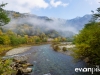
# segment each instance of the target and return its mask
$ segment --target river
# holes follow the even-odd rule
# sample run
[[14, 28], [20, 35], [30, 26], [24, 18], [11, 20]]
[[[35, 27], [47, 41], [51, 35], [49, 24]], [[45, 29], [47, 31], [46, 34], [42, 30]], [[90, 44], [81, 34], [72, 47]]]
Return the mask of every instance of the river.
[[51, 46], [49, 45], [51, 44], [46, 44], [48, 45], [33, 46], [32, 45], [31, 49], [23, 53], [17, 54], [20, 55], [26, 55], [28, 58], [27, 62], [28, 60], [28, 62], [33, 64], [35, 66], [31, 67], [33, 68], [33, 73], [32, 71], [31, 75], [91, 75], [87, 73], [77, 72], [75, 72], [75, 68], [84, 68], [86, 65], [86, 63], [80, 60], [81, 61], [76, 62], [72, 56], [63, 54], [64, 53], [55, 52]]
[[86, 66], [85, 62], [81, 61], [76, 62], [73, 58], [72, 56], [61, 54], [63, 53], [55, 52], [50, 45], [41, 45], [39, 46], [34, 46], [29, 50], [23, 53], [21, 53], [21, 55], [26, 54], [28, 57], [28, 62], [32, 63], [34, 66], [32, 67], [33, 69], [33, 73], [32, 71], [31, 75], [88, 75], [85, 73], [77, 73], [75, 72], [75, 68], [82, 68]]

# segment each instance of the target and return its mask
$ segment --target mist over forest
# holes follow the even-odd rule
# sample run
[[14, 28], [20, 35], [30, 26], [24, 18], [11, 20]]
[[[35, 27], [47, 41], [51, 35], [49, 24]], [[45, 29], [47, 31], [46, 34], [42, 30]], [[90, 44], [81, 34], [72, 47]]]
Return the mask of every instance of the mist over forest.
[[3, 31], [6, 32], [7, 30], [11, 30], [15, 32], [20, 35], [26, 34], [31, 36], [32, 35], [39, 35], [43, 33], [44, 33], [49, 36], [52, 37], [56, 37], [60, 36], [67, 37], [71, 37], [79, 32], [79, 30], [81, 30], [84, 26], [84, 25], [90, 21], [91, 17], [91, 15], [86, 15], [82, 17], [77, 17], [73, 19], [68, 20], [57, 18], [49, 18], [45, 16], [39, 16], [32, 14], [25, 13], [21, 13], [13, 11], [7, 11], [7, 13], [9, 16], [9, 17], [11, 20], [8, 25], [3, 26]]

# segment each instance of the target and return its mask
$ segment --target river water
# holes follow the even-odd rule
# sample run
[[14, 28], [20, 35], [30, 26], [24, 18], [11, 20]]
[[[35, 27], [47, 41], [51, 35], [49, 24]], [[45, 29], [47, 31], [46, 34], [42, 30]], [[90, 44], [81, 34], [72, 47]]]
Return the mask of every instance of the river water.
[[29, 54], [28, 57], [28, 62], [32, 63], [34, 66], [32, 67], [33, 69], [33, 73], [32, 71], [31, 75], [90, 75], [86, 73], [77, 73], [75, 72], [75, 68], [82, 68], [86, 66], [85, 62], [81, 61], [76, 62], [73, 58], [72, 56], [62, 54], [62, 53], [55, 52], [50, 45], [41, 45], [39, 46], [34, 46], [29, 50], [28, 51], [21, 54], [21, 55], [24, 54]]
[[75, 68], [82, 68], [86, 67], [86, 63], [80, 60], [81, 61], [76, 62], [72, 56], [67, 55], [57, 52], [55, 52], [51, 46], [49, 45], [51, 44], [49, 44], [45, 45], [35, 46], [31, 47], [31, 49], [23, 53], [17, 55], [24, 55], [28, 57], [28, 61], [27, 59], [28, 62], [33, 64], [35, 66], [31, 67], [33, 68], [33, 72], [29, 75], [90, 75], [92, 74], [80, 72], [80, 73], [75, 72]]

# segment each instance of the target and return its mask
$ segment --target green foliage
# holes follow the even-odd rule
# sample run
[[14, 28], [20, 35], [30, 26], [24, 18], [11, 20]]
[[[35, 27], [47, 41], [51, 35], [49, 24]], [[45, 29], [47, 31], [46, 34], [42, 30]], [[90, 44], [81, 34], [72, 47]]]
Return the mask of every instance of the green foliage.
[[8, 23], [10, 20], [7, 15], [4, 9], [2, 8], [8, 3], [4, 4], [0, 4], [0, 26], [2, 26]]
[[23, 36], [15, 34], [13, 31], [9, 30], [8, 31], [4, 33], [1, 31], [0, 32], [0, 44], [2, 45], [6, 45], [17, 46], [23, 44], [40, 44], [42, 42], [47, 42], [47, 36], [44, 34], [43, 34], [39, 36], [33, 36], [23, 35]]
[[42, 33], [39, 37], [42, 42], [47, 42], [47, 35], [46, 37], [45, 33]]
[[56, 43], [58, 43], [60, 41], [59, 38], [54, 38], [53, 42]]
[[75, 43], [78, 50], [77, 50], [74, 52], [78, 55], [75, 57], [79, 58], [82, 58], [83, 59], [87, 57], [89, 57], [90, 60], [92, 64], [100, 64], [99, 60], [100, 62], [100, 23], [88, 23], [90, 24], [86, 24], [85, 28], [82, 30], [81, 30], [79, 34], [75, 36]]
[[92, 11], [93, 15], [92, 21], [94, 22], [98, 19], [100, 18], [100, 6], [99, 9], [98, 7], [96, 11], [98, 12], [94, 13], [94, 11]]
[[8, 35], [1, 35], [0, 38], [0, 44], [6, 45], [10, 44], [10, 39]]
[[28, 41], [25, 40], [27, 39], [23, 37], [18, 37], [14, 35], [12, 36], [10, 36], [11, 44], [12, 45], [16, 46], [17, 45], [24, 44]]
[[11, 67], [10, 69], [10, 65], [12, 61], [12, 60], [7, 59], [9, 60], [4, 60], [0, 59], [0, 75], [9, 75], [7, 74], [11, 75], [12, 71]]
[[68, 40], [66, 38], [62, 37], [57, 37], [53, 39], [55, 40], [51, 41], [56, 44], [58, 44], [60, 42], [66, 42]]
[[12, 36], [16, 34], [12, 31], [10, 30], [9, 30], [7, 30], [6, 35]]
[[41, 41], [39, 37], [37, 37], [35, 41], [36, 43], [41, 42]]

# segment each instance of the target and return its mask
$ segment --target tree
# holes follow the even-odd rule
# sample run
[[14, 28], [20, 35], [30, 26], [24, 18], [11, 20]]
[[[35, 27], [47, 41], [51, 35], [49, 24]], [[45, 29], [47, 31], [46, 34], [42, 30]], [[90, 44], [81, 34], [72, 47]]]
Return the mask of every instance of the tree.
[[95, 21], [100, 20], [100, 7], [98, 8], [97, 9], [95, 13], [93, 10], [91, 12], [93, 13], [92, 18], [90, 22], [97, 22]]
[[2, 36], [3, 40], [3, 44], [6, 45], [10, 45], [10, 39], [8, 35], [4, 35]]
[[3, 8], [6, 4], [7, 6], [7, 3], [3, 4], [4, 3], [0, 4], [0, 26], [2, 26], [6, 24], [8, 24], [8, 23], [10, 20], [7, 15], [5, 10]]
[[85, 27], [79, 32], [80, 33], [76, 35], [74, 39], [76, 40], [74, 40], [77, 48], [77, 50], [75, 50], [75, 57], [79, 58], [84, 59], [88, 57], [89, 58], [89, 62], [92, 64], [94, 64], [99, 65], [100, 63], [100, 45], [99, 47], [100, 43], [100, 22], [98, 21], [96, 21], [97, 20], [100, 18], [100, 8], [98, 8], [97, 11], [97, 13], [93, 14], [93, 18], [95, 18], [95, 19], [95, 22], [91, 22], [85, 25]]
[[6, 35], [12, 36], [10, 35], [16, 35], [13, 31], [9, 30], [7, 30]]

